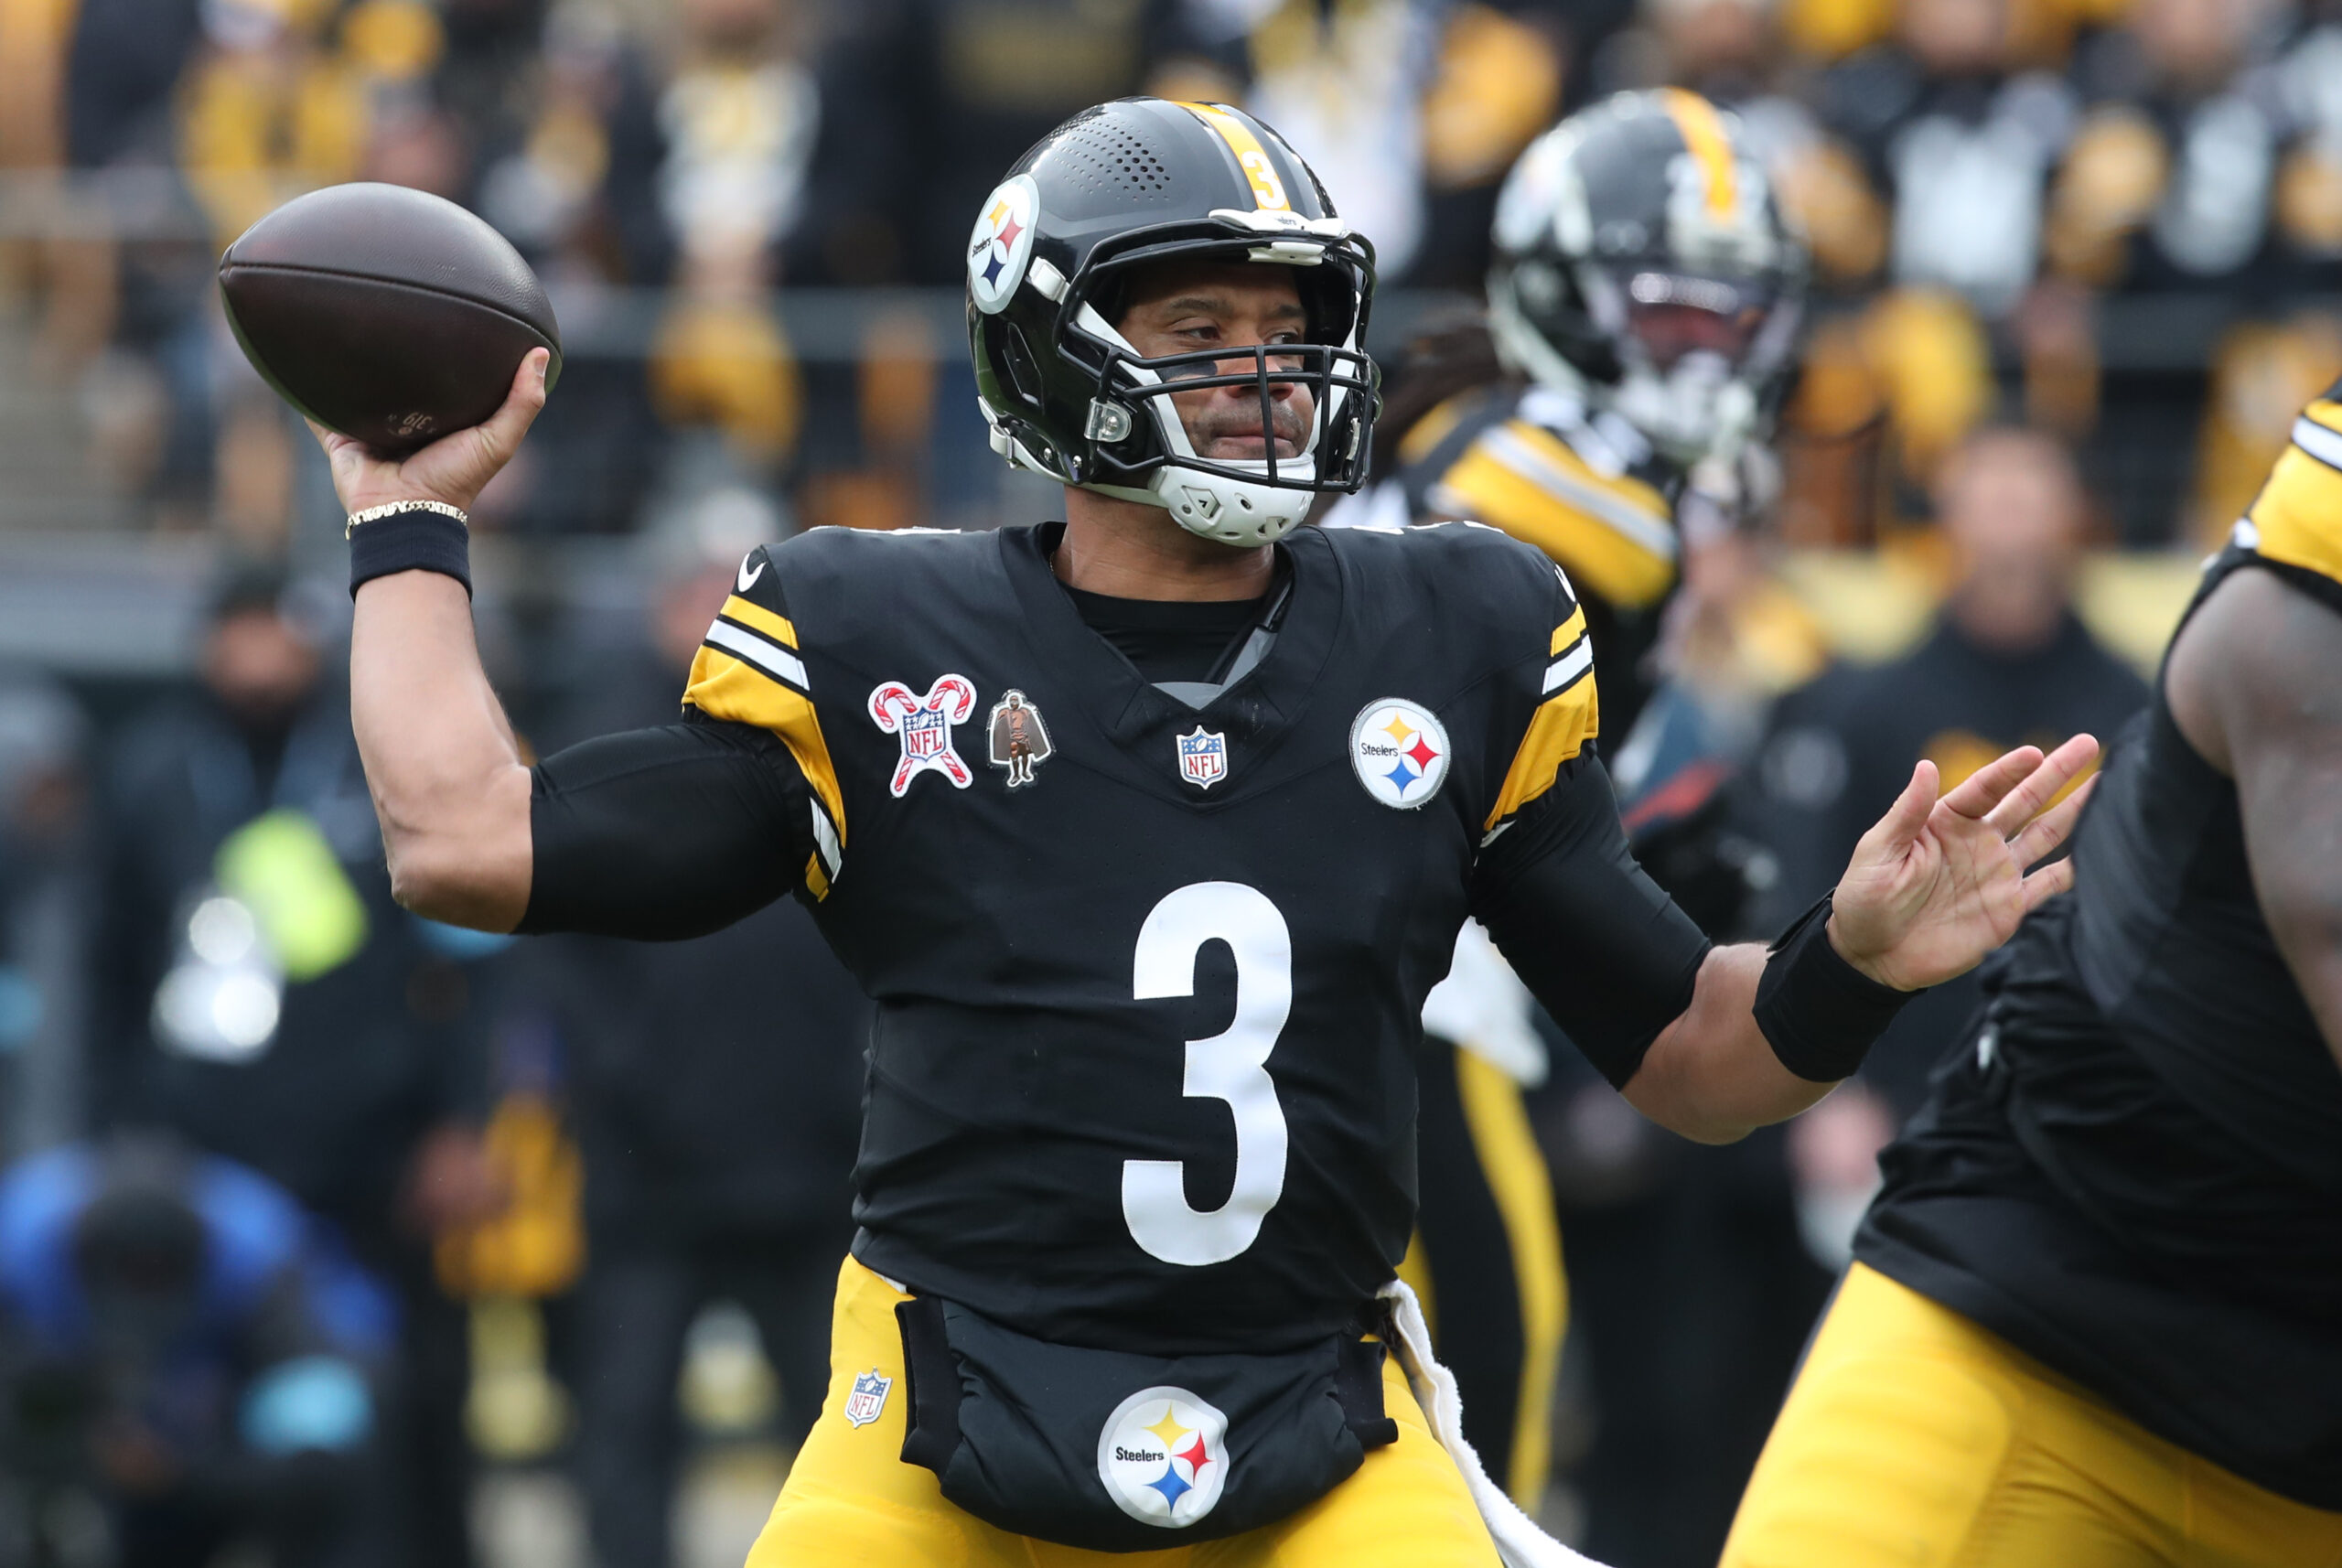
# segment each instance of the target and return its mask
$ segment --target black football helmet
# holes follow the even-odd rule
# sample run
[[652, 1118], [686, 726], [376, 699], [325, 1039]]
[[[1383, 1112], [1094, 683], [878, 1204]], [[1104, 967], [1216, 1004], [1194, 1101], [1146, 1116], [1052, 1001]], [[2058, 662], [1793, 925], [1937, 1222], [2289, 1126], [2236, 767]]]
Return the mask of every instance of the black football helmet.
[[[1355, 490], [1368, 473], [1378, 375], [1361, 349], [1374, 283], [1372, 247], [1339, 218], [1314, 174], [1273, 129], [1229, 106], [1133, 97], [1078, 113], [1025, 154], [982, 207], [968, 249], [968, 320], [979, 398], [994, 449], [1015, 465], [1100, 492], [1164, 507], [1191, 532], [1240, 546], [1271, 542], [1304, 521], [1317, 492]], [[1117, 328], [1126, 282], [1133, 268], [1173, 259], [1226, 260], [1290, 268], [1305, 312], [1305, 341], [1142, 358]], [[1316, 422], [1295, 456], [1209, 460], [1195, 452], [1170, 394], [1217, 386], [1257, 387], [1267, 429], [1273, 386], [1306, 388]]]
[[1499, 196], [1489, 288], [1489, 329], [1502, 359], [1536, 381], [1618, 413], [1669, 456], [1683, 463], [1730, 454], [1761, 431], [1792, 366], [1808, 269], [1803, 243], [1785, 221], [1737, 119], [1683, 89], [1620, 93], [1559, 124], [1521, 154]]

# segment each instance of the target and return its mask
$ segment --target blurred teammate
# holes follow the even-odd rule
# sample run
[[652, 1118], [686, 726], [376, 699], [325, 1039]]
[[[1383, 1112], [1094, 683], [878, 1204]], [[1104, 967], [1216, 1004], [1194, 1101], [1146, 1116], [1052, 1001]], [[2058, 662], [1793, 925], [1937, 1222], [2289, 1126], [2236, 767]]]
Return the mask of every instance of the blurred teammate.
[[1987, 1006], [1968, 1047], [1943, 1062], [1928, 1104], [1883, 1160], [1887, 1183], [1856, 1238], [1855, 1258], [1754, 1477], [1724, 1555], [1726, 1568], [2309, 1568], [2342, 1559], [2342, 386], [2308, 408], [2260, 496], [2207, 575], [2167, 653], [2154, 701], [2120, 736], [2075, 840], [2075, 891], [2034, 913], [1986, 974]]
[[230, 1543], [263, 1544], [284, 1568], [372, 1562], [381, 1527], [375, 1381], [392, 1341], [393, 1307], [283, 1190], [243, 1167], [146, 1142], [64, 1145], [0, 1173], [0, 1478], [36, 1533], [54, 1528], [48, 1502], [71, 1490], [95, 1496], [106, 1509], [122, 1568], [200, 1568]]
[[[1692, 1136], [1724, 1141], [1809, 1105], [1851, 1069], [1907, 991], [1970, 967], [2067, 875], [2021, 869], [2061, 840], [2071, 811], [2036, 811], [2095, 751], [2015, 751], [1939, 801], [1924, 766], [1839, 885], [1776, 949], [1713, 947], [1632, 864], [1590, 736], [1595, 697], [1583, 613], [1550, 561], [1491, 530], [1299, 530], [1311, 499], [1362, 477], [1375, 402], [1357, 343], [1372, 290], [1371, 252], [1273, 130], [1227, 107], [1129, 99], [1080, 114], [1031, 149], [983, 206], [966, 251], [976, 381], [998, 450], [1066, 483], [1067, 522], [969, 535], [819, 530], [749, 554], [692, 671], [685, 723], [591, 742], [529, 769], [478, 665], [461, 510], [515, 447], [543, 398], [543, 356], [531, 356], [497, 419], [397, 464], [328, 437], [342, 500], [355, 511], [353, 710], [404, 898], [484, 928], [674, 936], [711, 929], [794, 891], [879, 1008], [857, 1177], [859, 1236], [839, 1278], [830, 1397], [750, 1561], [759, 1563], [1086, 1563], [1167, 1545], [1162, 1563], [1356, 1568], [1574, 1563], [1498, 1494], [1456, 1432], [1456, 1400], [1395, 1270], [1413, 1219], [1413, 1070], [1423, 1004], [1468, 913], [1635, 1105]], [[1015, 691], [1052, 742], [1017, 788], [972, 745]]]
[[[1655, 645], [1699, 528], [1728, 526], [1746, 476], [1770, 472], [1758, 442], [1796, 340], [1805, 262], [1735, 120], [1687, 91], [1623, 94], [1563, 121], [1522, 154], [1499, 199], [1488, 317], [1419, 338], [1395, 371], [1375, 488], [1335, 509], [1328, 523], [1475, 520], [1539, 547], [1564, 569], [1587, 615], [1606, 729], [1630, 754], [1682, 759], [1681, 744], [1661, 747], [1660, 714], [1639, 748], [1630, 736], [1660, 682]], [[1549, 1190], [1543, 1161], [1521, 1129], [1520, 1086], [1544, 1080], [1542, 1048], [1495, 1069], [1495, 1053], [1437, 1017], [1426, 1021], [1437, 1047], [1425, 1056], [1422, 1137], [1426, 1160], [1456, 1185], [1425, 1186], [1421, 1242], [1442, 1348], [1465, 1389], [1472, 1439], [1525, 1508], [1543, 1485], [1552, 1389], [1563, 1325], [1552, 1205], [1518, 1195]], [[1638, 855], [1712, 935], [1728, 935], [1738, 896], [1692, 897], [1717, 886], [1713, 785], [1681, 804], [1655, 802]], [[1664, 766], [1628, 782], [1629, 798], [1677, 773]], [[1664, 865], [1643, 854], [1665, 838]]]

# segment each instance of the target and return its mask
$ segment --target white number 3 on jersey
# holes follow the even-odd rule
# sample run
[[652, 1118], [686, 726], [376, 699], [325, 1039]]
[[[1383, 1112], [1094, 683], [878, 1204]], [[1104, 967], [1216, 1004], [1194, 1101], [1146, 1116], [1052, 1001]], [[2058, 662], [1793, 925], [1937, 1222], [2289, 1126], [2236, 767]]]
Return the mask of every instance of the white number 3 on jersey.
[[1134, 953], [1133, 994], [1139, 1000], [1193, 996], [1196, 958], [1206, 941], [1225, 940], [1235, 957], [1237, 995], [1234, 1018], [1226, 1032], [1186, 1044], [1184, 1096], [1222, 1100], [1232, 1110], [1237, 1148], [1234, 1181], [1228, 1200], [1217, 1209], [1199, 1213], [1186, 1199], [1184, 1162], [1131, 1159], [1123, 1165], [1123, 1208], [1131, 1235], [1146, 1252], [1167, 1262], [1196, 1267], [1228, 1261], [1248, 1250], [1282, 1193], [1287, 1162], [1288, 1130], [1266, 1062], [1289, 1015], [1292, 1001], [1292, 949], [1288, 927], [1275, 906], [1261, 892], [1240, 883], [1207, 882], [1181, 887], [1159, 901], [1144, 922]]

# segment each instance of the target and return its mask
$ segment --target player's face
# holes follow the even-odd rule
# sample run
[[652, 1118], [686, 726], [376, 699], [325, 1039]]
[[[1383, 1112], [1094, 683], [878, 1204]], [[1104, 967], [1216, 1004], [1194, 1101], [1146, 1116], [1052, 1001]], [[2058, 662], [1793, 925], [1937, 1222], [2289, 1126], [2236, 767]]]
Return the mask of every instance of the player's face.
[[[1305, 322], [1303, 306], [1288, 268], [1247, 263], [1170, 263], [1139, 272], [1118, 330], [1145, 358], [1302, 341]], [[1272, 439], [1279, 459], [1300, 456], [1314, 419], [1314, 401], [1305, 388], [1290, 382], [1270, 383], [1270, 427], [1264, 431], [1258, 386], [1231, 384], [1172, 394], [1197, 456], [1218, 460], [1262, 459]], [[1214, 362], [1219, 374], [1249, 374], [1255, 366], [1252, 354]], [[1299, 360], [1271, 356], [1271, 369], [1299, 369]], [[1201, 375], [1200, 364], [1166, 372]]]

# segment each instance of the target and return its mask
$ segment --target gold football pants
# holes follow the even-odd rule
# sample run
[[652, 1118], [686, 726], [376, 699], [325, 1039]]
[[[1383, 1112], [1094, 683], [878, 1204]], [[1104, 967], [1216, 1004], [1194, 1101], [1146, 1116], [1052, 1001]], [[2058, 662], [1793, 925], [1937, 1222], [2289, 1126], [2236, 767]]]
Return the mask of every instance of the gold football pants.
[[2342, 1517], [2278, 1496], [2150, 1433], [1960, 1315], [1857, 1262], [1841, 1288], [1762, 1454], [1724, 1553], [1724, 1568], [2342, 1568]]
[[[1014, 1535], [986, 1524], [943, 1499], [934, 1473], [899, 1460], [908, 1405], [896, 1305], [906, 1297], [851, 1258], [841, 1270], [833, 1319], [831, 1382], [822, 1410], [747, 1561], [747, 1568], [1497, 1568], [1498, 1555], [1456, 1466], [1432, 1434], [1395, 1360], [1385, 1364], [1385, 1402], [1401, 1433], [1396, 1443], [1369, 1452], [1360, 1468], [1320, 1499], [1277, 1524], [1221, 1540], [1135, 1553], [1095, 1552]], [[892, 1381], [876, 1418], [854, 1426], [844, 1413], [857, 1376], [873, 1371]]]

